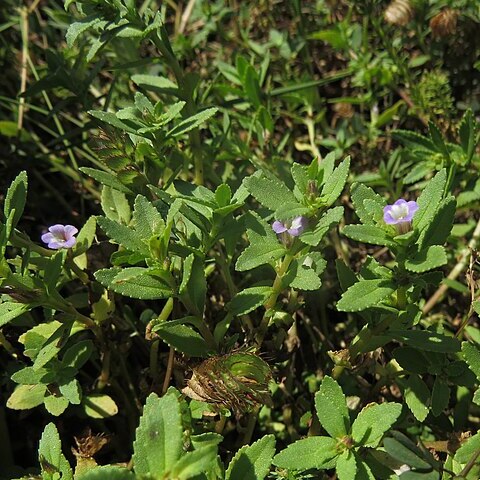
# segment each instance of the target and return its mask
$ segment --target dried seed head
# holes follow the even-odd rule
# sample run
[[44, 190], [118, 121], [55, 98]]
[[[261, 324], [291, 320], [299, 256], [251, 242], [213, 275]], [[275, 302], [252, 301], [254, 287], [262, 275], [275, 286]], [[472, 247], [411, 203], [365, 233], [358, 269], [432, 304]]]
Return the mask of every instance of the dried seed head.
[[458, 11], [450, 8], [445, 8], [436, 15], [431, 19], [429, 25], [432, 32], [432, 35], [436, 38], [446, 37], [454, 34], [456, 30], [459, 13]]
[[395, 25], [403, 26], [407, 24], [413, 17], [413, 8], [408, 0], [394, 0], [386, 9], [384, 13], [384, 18], [386, 22]]
[[257, 406], [271, 403], [268, 385], [271, 378], [271, 371], [269, 365], [255, 353], [238, 351], [223, 355], [209, 358], [193, 369], [192, 377], [188, 380], [187, 387], [183, 389], [183, 393], [191, 398], [209, 403], [221, 407], [232, 409], [236, 415], [249, 411]]

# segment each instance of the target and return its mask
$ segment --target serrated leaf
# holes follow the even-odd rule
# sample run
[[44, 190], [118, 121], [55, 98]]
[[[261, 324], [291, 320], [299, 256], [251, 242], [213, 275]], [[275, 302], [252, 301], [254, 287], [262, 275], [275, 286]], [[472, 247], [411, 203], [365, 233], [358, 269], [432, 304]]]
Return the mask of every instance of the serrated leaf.
[[80, 167], [79, 170], [92, 178], [97, 181], [104, 186], [107, 186], [113, 189], [126, 194], [132, 194], [133, 192], [120, 181], [116, 176], [111, 173], [104, 171], [88, 167]]
[[108, 269], [103, 269], [95, 272], [94, 276], [102, 285], [118, 293], [128, 297], [142, 299], [162, 299], [170, 297], [173, 293], [171, 287], [164, 282], [161, 278], [153, 276], [149, 274], [150, 269], [139, 267], [132, 267], [123, 269], [116, 267]]
[[307, 229], [300, 237], [303, 242], [309, 245], [313, 246], [317, 246], [321, 242], [324, 237], [331, 229], [335, 225], [339, 223], [343, 216], [344, 208], [339, 206], [340, 207], [335, 207], [325, 212], [318, 222], [314, 227], [313, 230]]
[[147, 200], [144, 196], [138, 195], [135, 200], [133, 216], [133, 222], [135, 231], [143, 241], [147, 241], [154, 235], [159, 235], [165, 227], [165, 223], [160, 213], [151, 202]]
[[283, 204], [275, 211], [274, 218], [281, 221], [292, 219], [299, 216], [306, 216], [310, 211], [310, 209], [296, 202], [294, 203], [287, 202]]
[[432, 391], [431, 404], [432, 412], [434, 416], [439, 416], [447, 407], [449, 403], [450, 395], [450, 388], [446, 382], [440, 377], [436, 376]]
[[123, 467], [111, 466], [105, 466], [95, 467], [89, 470], [82, 474], [79, 480], [135, 480], [135, 476], [132, 472], [127, 469]]
[[338, 480], [351, 480], [356, 478], [357, 469], [357, 465], [356, 460], [354, 453], [350, 450], [345, 450], [337, 459], [336, 467], [335, 467]]
[[448, 261], [445, 249], [443, 246], [437, 245], [433, 245], [417, 252], [405, 260], [405, 268], [410, 271], [417, 273], [425, 272], [439, 267], [445, 265]]
[[315, 396], [315, 406], [318, 418], [323, 427], [332, 438], [343, 438], [350, 430], [350, 421], [345, 396], [341, 388], [335, 380], [326, 375], [322, 382], [320, 389]]
[[[131, 80], [137, 85], [150, 91], [155, 91], [161, 93], [165, 93], [169, 91], [178, 91], [178, 86], [168, 78], [155, 75], [136, 74], [131, 76]], [[184, 104], [186, 102], [181, 102]]]
[[414, 468], [423, 469], [427, 469], [432, 468], [430, 464], [421, 458], [413, 451], [404, 444], [394, 438], [388, 437], [383, 440], [383, 444], [386, 451], [390, 456], [402, 463]]
[[379, 304], [394, 293], [396, 287], [390, 282], [383, 279], [377, 279], [375, 280], [361, 280], [350, 287], [343, 294], [337, 305], [337, 310], [347, 312], [358, 312]]
[[288, 271], [281, 283], [300, 290], [317, 290], [321, 285], [321, 281], [320, 276], [326, 267], [327, 263], [318, 252], [312, 252], [296, 259], [292, 262]]
[[285, 203], [297, 204], [294, 194], [288, 189], [284, 183], [277, 179], [270, 177], [261, 176], [258, 173], [245, 179], [244, 184], [250, 193], [255, 197], [257, 201], [270, 210], [275, 211]]
[[[5, 218], [9, 217], [11, 210], [16, 210], [11, 220], [10, 229], [13, 230], [16, 226], [22, 215], [26, 202], [28, 183], [27, 173], [22, 170], [12, 182], [6, 193], [4, 201], [4, 214]], [[8, 237], [10, 232], [6, 232]]]
[[98, 224], [108, 237], [118, 244], [133, 252], [137, 252], [149, 258], [149, 253], [147, 245], [142, 240], [141, 235], [132, 229], [124, 225], [118, 223], [105, 217], [98, 217], [97, 220]]
[[341, 233], [346, 236], [354, 240], [369, 244], [385, 246], [391, 247], [395, 245], [395, 244], [387, 235], [386, 231], [379, 227], [372, 225], [348, 225], [344, 227]]
[[427, 373], [429, 365], [426, 356], [422, 352], [422, 351], [416, 348], [406, 346], [397, 348], [393, 352], [393, 356], [402, 368], [412, 373], [418, 373], [420, 374]]
[[272, 287], [264, 286], [258, 287], [251, 287], [238, 292], [230, 302], [227, 307], [231, 314], [236, 316], [240, 315], [244, 315], [254, 310], [265, 303], [270, 296], [272, 295], [273, 291]]
[[226, 184], [220, 184], [215, 191], [215, 200], [219, 208], [224, 207], [230, 205], [230, 204], [232, 197], [232, 193], [230, 187]]
[[101, 200], [102, 209], [106, 217], [116, 222], [128, 225], [131, 217], [131, 210], [127, 199], [125, 193], [105, 185], [102, 189]]
[[161, 478], [170, 471], [182, 454], [183, 446], [183, 431], [181, 417], [180, 405], [175, 392], [170, 391], [160, 399], [154, 392], [147, 398], [139, 426], [136, 431], [136, 437], [134, 443], [133, 461], [136, 475], [152, 475]]
[[399, 330], [391, 329], [388, 333], [393, 338], [408, 345], [419, 349], [433, 352], [450, 353], [454, 353], [460, 351], [461, 347], [460, 341], [455, 337], [439, 334], [426, 330]]
[[411, 375], [406, 382], [406, 387], [404, 395], [405, 401], [412, 413], [418, 421], [423, 422], [426, 418], [429, 412], [430, 392], [424, 381], [417, 375]]
[[47, 392], [47, 393], [44, 399], [44, 405], [46, 409], [51, 415], [55, 416], [59, 416], [64, 413], [67, 408], [69, 404], [68, 399], [62, 396], [56, 396], [52, 395]]
[[413, 227], [420, 231], [429, 226], [442, 199], [447, 178], [446, 169], [442, 169], [435, 175], [433, 179], [429, 181], [417, 201], [419, 208], [415, 213], [413, 217]]
[[430, 139], [417, 133], [412, 131], [396, 129], [391, 132], [392, 136], [395, 140], [399, 141], [408, 148], [415, 150], [418, 149], [429, 151], [435, 151], [434, 145]]
[[53, 423], [49, 423], [44, 430], [39, 444], [39, 448], [38, 452], [40, 465], [42, 470], [42, 480], [73, 480], [73, 475], [72, 470], [61, 449], [61, 441], [57, 429]]
[[291, 174], [299, 193], [299, 199], [302, 199], [307, 189], [309, 178], [307, 172], [307, 170], [305, 166], [298, 163], [294, 162], [291, 167]]
[[335, 202], [342, 192], [346, 182], [348, 176], [350, 165], [350, 157], [346, 157], [332, 173], [326, 180], [321, 193], [321, 197], [323, 202], [326, 206], [331, 206]]
[[[138, 130], [143, 124], [139, 122], [135, 118], [135, 122], [132, 126], [132, 120], [130, 119], [126, 120], [120, 119], [116, 113], [104, 111], [97, 111], [89, 110], [88, 114], [104, 123], [105, 123], [121, 130], [131, 134], [138, 134]], [[90, 170], [94, 170], [87, 167], [85, 167], [81, 170], [84, 171], [88, 168]], [[100, 45], [97, 43], [98, 46], [102, 46]]]
[[372, 217], [371, 210], [366, 210], [364, 203], [367, 199], [373, 201], [379, 205], [379, 208], [383, 209], [387, 204], [385, 199], [376, 193], [369, 187], [359, 183], [354, 183], [351, 188], [351, 197], [355, 208], [355, 212], [363, 224], [368, 225], [376, 225], [375, 219]]
[[41, 384], [36, 385], [18, 385], [7, 400], [6, 405], [9, 408], [15, 410], [24, 410], [33, 408], [43, 403], [45, 393], [48, 386]]
[[337, 276], [339, 280], [342, 292], [347, 290], [347, 289], [358, 281], [358, 278], [355, 273], [350, 267], [346, 265], [344, 261], [340, 259], [336, 259], [336, 266]]
[[170, 474], [171, 478], [175, 478], [177, 480], [187, 480], [193, 477], [199, 478], [197, 476], [208, 471], [216, 459], [217, 453], [217, 446], [205, 446], [186, 453], [179, 459], [173, 467]]
[[8, 323], [12, 320], [16, 318], [26, 312], [32, 309], [33, 307], [26, 304], [20, 304], [16, 302], [5, 302], [0, 305], [0, 327]]
[[167, 133], [167, 136], [174, 137], [181, 135], [189, 131], [198, 127], [205, 122], [214, 115], [215, 115], [219, 108], [213, 107], [204, 110], [194, 115], [183, 120]]
[[333, 468], [336, 463], [338, 454], [337, 447], [337, 440], [327, 437], [315, 436], [299, 440], [289, 446], [274, 457], [273, 462], [277, 467], [302, 471], [312, 469], [326, 469]]
[[465, 154], [467, 165], [471, 160], [475, 151], [476, 122], [471, 109], [468, 109], [463, 116], [460, 124], [459, 131], [460, 142], [463, 150]]
[[192, 357], [207, 357], [210, 350], [211, 350], [202, 336], [190, 326], [177, 324], [172, 324], [169, 321], [156, 325], [154, 330], [159, 336], [163, 340], [170, 346], [174, 348], [178, 351]]
[[400, 415], [402, 408], [400, 404], [394, 403], [384, 403], [380, 404], [367, 405], [359, 414], [352, 426], [352, 437], [356, 444], [372, 448], [376, 448], [385, 432], [387, 432], [396, 421]]
[[467, 342], [462, 342], [461, 348], [463, 357], [467, 363], [469, 367], [478, 379], [480, 379], [480, 349], [475, 345], [471, 343]]
[[436, 148], [438, 152], [444, 156], [446, 160], [450, 161], [450, 154], [446, 146], [441, 133], [438, 128], [434, 123], [430, 121], [429, 124], [429, 131], [432, 142]]
[[275, 437], [272, 435], [267, 435], [262, 438], [251, 445], [242, 447], [235, 455], [228, 466], [225, 476], [225, 480], [263, 480], [269, 472], [275, 450]]
[[419, 248], [423, 249], [431, 245], [443, 245], [446, 241], [452, 229], [456, 210], [456, 202], [455, 197], [451, 196], [442, 201], [437, 209], [429, 226], [423, 230], [418, 240]]

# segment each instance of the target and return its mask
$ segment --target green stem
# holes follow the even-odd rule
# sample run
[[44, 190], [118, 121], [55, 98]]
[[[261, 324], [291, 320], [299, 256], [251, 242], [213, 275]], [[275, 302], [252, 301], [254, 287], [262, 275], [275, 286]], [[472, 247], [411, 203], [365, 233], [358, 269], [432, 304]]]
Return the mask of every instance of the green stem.
[[285, 256], [280, 266], [277, 271], [277, 274], [272, 287], [273, 291], [269, 298], [267, 300], [264, 305], [265, 310], [266, 310], [259, 327], [256, 339], [257, 346], [260, 347], [263, 342], [270, 320], [270, 311], [276, 304], [278, 297], [283, 289], [282, 281], [285, 274], [294, 258], [293, 254], [289, 253], [285, 255]]

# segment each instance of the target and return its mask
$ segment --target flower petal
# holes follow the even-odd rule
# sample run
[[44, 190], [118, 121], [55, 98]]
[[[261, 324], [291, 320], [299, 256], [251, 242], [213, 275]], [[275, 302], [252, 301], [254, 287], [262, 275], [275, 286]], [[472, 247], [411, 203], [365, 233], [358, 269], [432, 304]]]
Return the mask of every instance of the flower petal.
[[75, 226], [69, 225], [64, 226], [65, 236], [67, 239], [72, 237], [78, 233], [78, 229]]
[[277, 220], [272, 224], [272, 229], [273, 229], [275, 233], [279, 234], [284, 232], [288, 230], [287, 229], [283, 223]]

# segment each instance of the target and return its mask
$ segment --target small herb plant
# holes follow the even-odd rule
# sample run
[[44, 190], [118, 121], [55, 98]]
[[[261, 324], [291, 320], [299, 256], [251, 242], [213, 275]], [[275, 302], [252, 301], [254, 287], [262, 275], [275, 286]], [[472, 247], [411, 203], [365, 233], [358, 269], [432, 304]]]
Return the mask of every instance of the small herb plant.
[[6, 12], [0, 21], [2, 75], [0, 162], [6, 173], [0, 178], [0, 334], [1, 396], [0, 421], [0, 480], [294, 480], [298, 479], [381, 480], [480, 479], [480, 358], [478, 261], [480, 182], [478, 68], [480, 15], [476, 1], [436, 1], [282, 2], [83, 0], [15, 3], [5, 0]]

